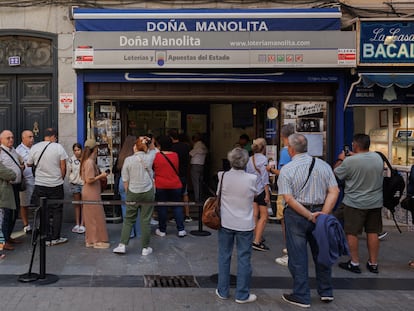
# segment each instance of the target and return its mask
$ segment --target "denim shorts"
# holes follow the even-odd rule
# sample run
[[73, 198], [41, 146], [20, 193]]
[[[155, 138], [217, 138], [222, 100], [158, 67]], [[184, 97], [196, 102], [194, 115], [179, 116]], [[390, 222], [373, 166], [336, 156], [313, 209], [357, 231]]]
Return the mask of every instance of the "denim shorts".
[[70, 186], [72, 194], [73, 193], [80, 193], [82, 192], [82, 188], [83, 186], [79, 184], [75, 184], [71, 183]]

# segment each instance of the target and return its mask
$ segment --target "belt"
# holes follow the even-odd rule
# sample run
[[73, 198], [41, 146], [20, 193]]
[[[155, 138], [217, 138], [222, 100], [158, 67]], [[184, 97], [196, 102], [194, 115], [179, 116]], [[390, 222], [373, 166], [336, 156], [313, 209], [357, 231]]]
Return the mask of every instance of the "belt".
[[311, 210], [321, 209], [323, 208], [323, 204], [303, 204], [301, 203], [306, 209]]

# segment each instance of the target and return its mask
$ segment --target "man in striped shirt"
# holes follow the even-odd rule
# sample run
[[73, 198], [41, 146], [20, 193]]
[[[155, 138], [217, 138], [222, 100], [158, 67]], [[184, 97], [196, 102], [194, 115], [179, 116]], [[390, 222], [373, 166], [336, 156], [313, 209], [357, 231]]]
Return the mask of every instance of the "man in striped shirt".
[[296, 133], [289, 136], [288, 152], [292, 160], [281, 169], [278, 181], [278, 188], [287, 205], [284, 212], [287, 248], [289, 255], [288, 266], [294, 281], [293, 292], [289, 294], [283, 294], [282, 299], [287, 302], [302, 307], [310, 307], [310, 290], [308, 280], [308, 263], [307, 242], [310, 245], [315, 264], [318, 293], [322, 302], [333, 302], [333, 292], [331, 280], [331, 267], [322, 266], [317, 262], [318, 248], [312, 233], [315, 227], [316, 219], [320, 214], [330, 214], [339, 196], [339, 189], [331, 167], [325, 162], [319, 159], [313, 159], [307, 152], [307, 140], [304, 135]]

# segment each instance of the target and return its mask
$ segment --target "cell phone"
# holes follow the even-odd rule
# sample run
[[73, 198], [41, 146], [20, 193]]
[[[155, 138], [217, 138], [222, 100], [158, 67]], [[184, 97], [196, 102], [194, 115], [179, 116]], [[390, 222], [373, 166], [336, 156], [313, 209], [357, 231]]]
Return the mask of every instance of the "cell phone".
[[344, 150], [343, 148], [345, 155], [345, 156], [349, 156], [350, 154], [350, 149], [349, 145], [344, 145]]

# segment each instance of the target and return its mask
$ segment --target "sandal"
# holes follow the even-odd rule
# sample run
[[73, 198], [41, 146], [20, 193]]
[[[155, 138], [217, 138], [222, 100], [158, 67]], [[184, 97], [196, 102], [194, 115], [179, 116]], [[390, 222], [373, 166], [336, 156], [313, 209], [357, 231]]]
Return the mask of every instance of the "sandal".
[[408, 264], [409, 268], [414, 269], [414, 259], [413, 261], [409, 261]]

